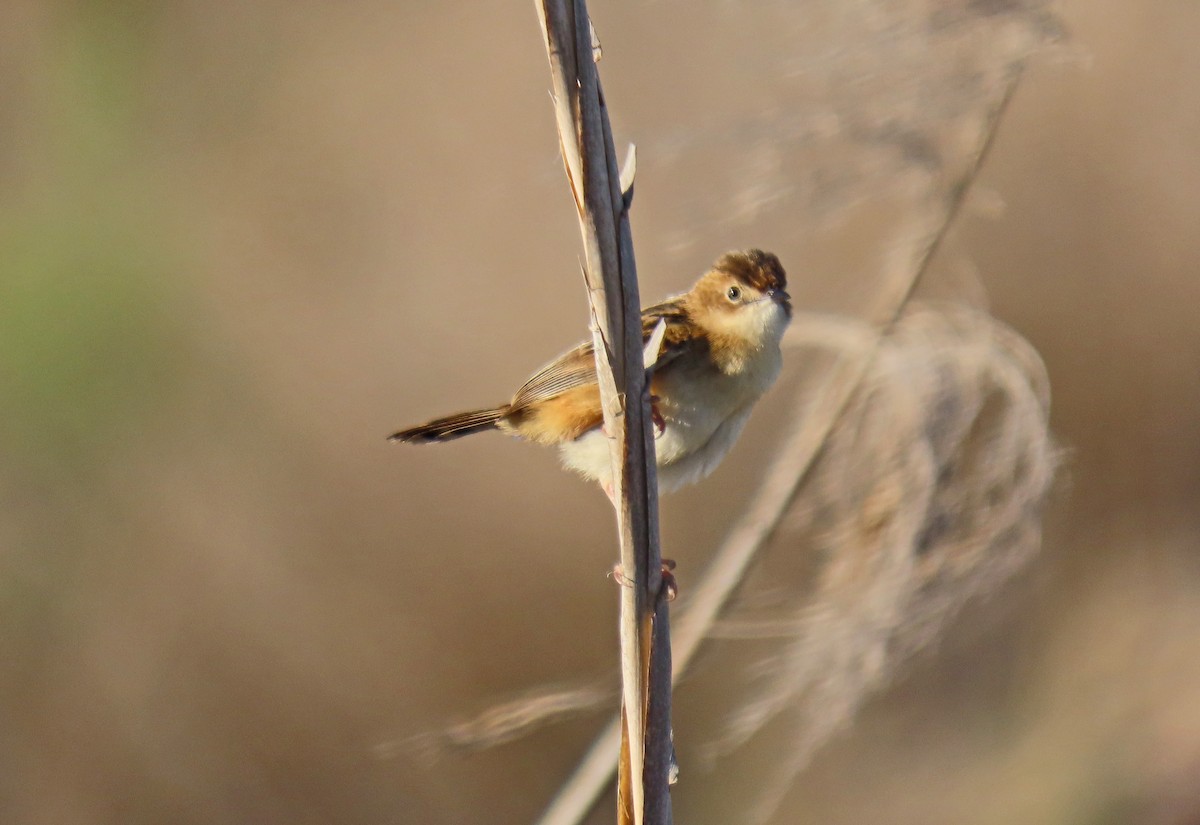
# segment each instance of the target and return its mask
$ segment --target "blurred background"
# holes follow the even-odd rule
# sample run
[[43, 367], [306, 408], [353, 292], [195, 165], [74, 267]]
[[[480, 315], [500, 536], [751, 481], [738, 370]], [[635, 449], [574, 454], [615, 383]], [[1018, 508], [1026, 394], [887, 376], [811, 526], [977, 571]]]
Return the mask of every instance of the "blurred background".
[[[431, 760], [404, 743], [544, 685], [612, 685], [615, 669], [614, 527], [603, 495], [559, 470], [554, 454], [493, 435], [426, 450], [386, 444], [387, 433], [435, 415], [496, 402], [585, 331], [577, 226], [558, 154], [544, 51], [534, 10], [526, 3], [259, 2], [7, 0], [0, 9], [0, 821], [17, 823], [532, 822], [606, 718], [587, 714], [510, 744]], [[1047, 508], [1041, 554], [999, 593], [967, 608], [944, 636], [821, 751], [787, 796], [778, 822], [1200, 824], [1200, 246], [1200, 5], [1190, 1], [825, 0], [593, 3], [616, 138], [640, 149], [634, 233], [645, 299], [683, 290], [723, 250], [759, 246], [779, 253], [805, 309], [864, 315], [896, 235], [951, 187], [1014, 66], [1026, 67], [966, 209], [923, 284], [926, 294], [987, 307], [1036, 346], [1049, 371], [1062, 466]], [[761, 404], [742, 442], [712, 478], [663, 502], [663, 547], [678, 561], [683, 600], [769, 462], [802, 364], [790, 362], [780, 389]], [[687, 698], [726, 674], [704, 663], [680, 692], [675, 727], [685, 778], [673, 794], [679, 822], [734, 820], [698, 754], [729, 708]]]

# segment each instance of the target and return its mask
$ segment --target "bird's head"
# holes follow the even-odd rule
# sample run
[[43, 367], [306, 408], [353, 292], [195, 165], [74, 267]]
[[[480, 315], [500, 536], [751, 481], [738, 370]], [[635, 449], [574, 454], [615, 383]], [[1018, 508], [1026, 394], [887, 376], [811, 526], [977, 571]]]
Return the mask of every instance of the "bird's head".
[[759, 350], [769, 346], [777, 346], [790, 319], [792, 312], [790, 297], [786, 291], [786, 274], [778, 258], [773, 254], [756, 249], [727, 253], [717, 260], [709, 271], [699, 280], [685, 299], [691, 318], [708, 333], [713, 347], [732, 346], [738, 349]]

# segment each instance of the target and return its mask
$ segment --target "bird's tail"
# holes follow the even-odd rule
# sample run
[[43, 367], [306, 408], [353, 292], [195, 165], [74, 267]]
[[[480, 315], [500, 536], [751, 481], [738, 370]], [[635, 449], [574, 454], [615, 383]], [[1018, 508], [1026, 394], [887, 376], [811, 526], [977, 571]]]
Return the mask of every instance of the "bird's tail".
[[437, 419], [424, 424], [396, 432], [390, 436], [388, 440], [408, 443], [434, 443], [447, 441], [495, 428], [508, 411], [508, 405], [502, 407], [464, 412]]

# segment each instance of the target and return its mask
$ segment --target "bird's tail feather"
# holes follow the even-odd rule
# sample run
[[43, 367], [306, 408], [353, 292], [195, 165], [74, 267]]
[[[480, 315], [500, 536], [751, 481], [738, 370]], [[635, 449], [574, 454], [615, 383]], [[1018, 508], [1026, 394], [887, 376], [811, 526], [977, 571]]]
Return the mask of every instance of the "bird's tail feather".
[[507, 405], [496, 408], [470, 411], [439, 418], [421, 425], [396, 432], [390, 436], [388, 440], [409, 443], [434, 443], [447, 441], [495, 428], [500, 420], [508, 411]]

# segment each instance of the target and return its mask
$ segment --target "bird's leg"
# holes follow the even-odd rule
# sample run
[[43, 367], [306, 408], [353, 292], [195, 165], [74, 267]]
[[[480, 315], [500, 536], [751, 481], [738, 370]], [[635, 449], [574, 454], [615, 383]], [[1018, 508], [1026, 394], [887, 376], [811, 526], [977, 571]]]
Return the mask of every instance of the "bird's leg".
[[656, 439], [664, 433], [666, 428], [666, 422], [658, 407], [658, 403], [661, 399], [656, 395], [650, 395], [650, 413], [652, 422], [654, 426], [654, 438]]
[[[661, 399], [656, 395], [650, 395], [650, 412], [651, 420], [654, 426], [654, 438], [656, 439], [664, 433], [666, 428], [666, 422], [659, 409], [658, 403]], [[605, 423], [601, 423], [601, 431], [604, 436], [608, 438], [612, 437]]]
[[678, 584], [673, 572], [676, 567], [676, 562], [672, 559], [665, 558], [661, 560], [661, 586], [659, 594], [659, 599], [664, 599], [669, 602], [674, 600], [678, 594]]
[[[661, 562], [662, 585], [660, 591], [660, 598], [664, 598], [668, 601], [674, 600], [678, 592], [678, 585], [672, 572], [676, 566], [674, 560], [664, 558]], [[650, 414], [654, 429], [654, 439], [658, 438], [665, 432], [666, 422], [658, 407], [659, 396], [651, 394], [650, 399]], [[616, 582], [623, 586], [632, 586], [630, 581], [624, 574], [619, 562], [613, 569], [611, 575]], [[617, 508], [612, 480], [602, 482], [601, 487], [612, 505]], [[602, 425], [602, 431], [607, 434]]]
[[[669, 602], [674, 600], [678, 594], [678, 584], [672, 571], [676, 568], [676, 562], [671, 559], [661, 559], [661, 587], [659, 593], [659, 598]], [[625, 576], [622, 566], [618, 563], [614, 567], [610, 575], [619, 585], [627, 587], [633, 586], [633, 582]]]

